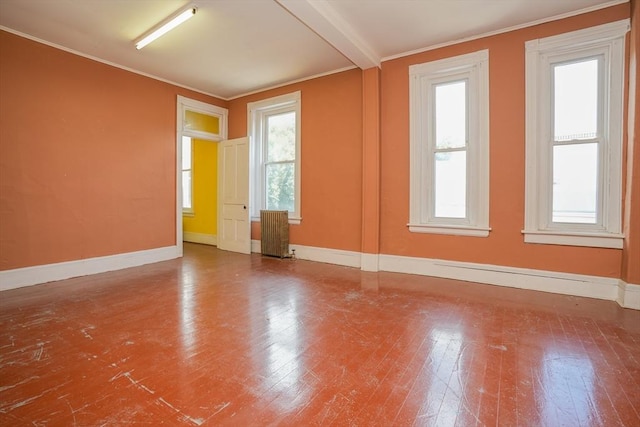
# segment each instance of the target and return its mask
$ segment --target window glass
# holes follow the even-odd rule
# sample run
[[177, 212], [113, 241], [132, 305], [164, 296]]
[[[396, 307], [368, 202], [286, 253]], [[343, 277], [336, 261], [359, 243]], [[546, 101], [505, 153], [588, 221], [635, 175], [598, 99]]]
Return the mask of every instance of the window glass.
[[266, 164], [266, 208], [270, 210], [287, 210], [293, 213], [295, 206], [295, 189], [294, 185], [295, 173], [293, 162], [282, 163]]
[[182, 137], [182, 170], [191, 169], [192, 160], [191, 157], [192, 152], [191, 147], [191, 137]]
[[462, 218], [466, 217], [466, 151], [450, 152], [436, 153], [435, 158], [435, 217]]
[[442, 84], [435, 86], [435, 118], [436, 148], [448, 148], [463, 147], [466, 145], [467, 133], [467, 108], [466, 81], [459, 81], [457, 82]]
[[182, 171], [182, 205], [183, 209], [192, 209], [192, 199], [191, 170], [187, 171]]
[[192, 209], [192, 139], [189, 137], [182, 137], [182, 206], [183, 210], [188, 210]]
[[295, 134], [296, 125], [295, 120], [295, 111], [282, 114], [267, 116], [267, 162], [287, 161], [291, 161], [295, 159], [295, 151], [296, 147]]
[[598, 59], [589, 59], [588, 60], [566, 64], [561, 64], [553, 66], [554, 96], [554, 141], [589, 139], [597, 137], [598, 126]]
[[598, 179], [598, 143], [592, 143], [581, 144], [559, 145], [553, 148], [553, 196], [552, 221], [563, 223], [588, 223], [595, 224], [597, 220], [596, 214]]
[[599, 61], [596, 57], [552, 65], [553, 76], [554, 145], [552, 153], [553, 158], [552, 175], [552, 223], [572, 223], [595, 224], [597, 219], [598, 159], [598, 141], [588, 143], [598, 137], [599, 83]]
[[184, 121], [183, 125], [185, 130], [204, 132], [214, 134], [219, 134], [220, 130], [220, 122], [218, 117], [189, 110], [184, 111]]

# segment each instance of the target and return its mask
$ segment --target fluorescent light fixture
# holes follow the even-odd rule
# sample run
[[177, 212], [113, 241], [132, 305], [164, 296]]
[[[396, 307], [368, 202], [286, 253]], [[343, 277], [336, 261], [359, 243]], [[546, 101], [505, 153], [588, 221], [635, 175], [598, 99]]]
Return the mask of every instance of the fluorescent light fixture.
[[184, 22], [196, 14], [197, 7], [191, 5], [190, 7], [169, 18], [162, 24], [148, 34], [142, 37], [136, 44], [136, 49], [140, 50], [147, 45]]

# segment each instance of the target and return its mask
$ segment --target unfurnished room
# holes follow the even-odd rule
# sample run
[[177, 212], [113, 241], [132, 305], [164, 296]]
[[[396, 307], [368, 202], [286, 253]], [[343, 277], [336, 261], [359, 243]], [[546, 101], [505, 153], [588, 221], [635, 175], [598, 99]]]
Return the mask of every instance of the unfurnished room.
[[15, 426], [640, 426], [640, 0], [0, 0], [0, 426]]

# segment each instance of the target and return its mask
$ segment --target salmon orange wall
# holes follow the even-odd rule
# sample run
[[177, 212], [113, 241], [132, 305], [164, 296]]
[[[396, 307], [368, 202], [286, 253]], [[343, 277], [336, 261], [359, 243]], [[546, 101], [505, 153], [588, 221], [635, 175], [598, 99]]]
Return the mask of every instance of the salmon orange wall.
[[[291, 225], [290, 230], [290, 241], [296, 244], [345, 250], [360, 251], [361, 239], [362, 161], [362, 70], [355, 69], [236, 99], [229, 102], [229, 138], [247, 136], [247, 103], [301, 90], [301, 209], [302, 221], [300, 225]], [[260, 239], [259, 223], [252, 223], [252, 239]]]
[[640, 75], [640, 0], [631, 0], [631, 10], [630, 55], [629, 90], [629, 119], [628, 128], [629, 148], [627, 155], [629, 159], [627, 171], [627, 192], [625, 196], [625, 204], [627, 208], [624, 213], [625, 249], [623, 255], [623, 264], [622, 279], [628, 283], [640, 284]]
[[[381, 98], [381, 253], [388, 254], [481, 263], [620, 278], [622, 250], [549, 245], [525, 244], [521, 232], [524, 224], [525, 118], [525, 41], [623, 19], [629, 18], [629, 3], [574, 17], [446, 47], [388, 61], [382, 64]], [[409, 213], [409, 66], [481, 50], [489, 49], [490, 89], [490, 225], [493, 229], [487, 238], [410, 233], [407, 228]]]
[[193, 142], [193, 215], [183, 215], [183, 230], [187, 232], [192, 232], [202, 234], [213, 235], [217, 235], [217, 171], [218, 173], [217, 161], [218, 143], [216, 142], [194, 139]]
[[0, 270], [62, 262], [175, 245], [176, 198], [176, 98], [178, 94], [225, 107], [225, 102], [59, 50], [0, 30]]

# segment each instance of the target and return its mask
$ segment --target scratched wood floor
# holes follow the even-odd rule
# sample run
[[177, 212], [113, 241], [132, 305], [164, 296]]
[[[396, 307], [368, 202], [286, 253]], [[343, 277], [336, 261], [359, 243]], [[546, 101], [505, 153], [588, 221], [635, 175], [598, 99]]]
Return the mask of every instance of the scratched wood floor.
[[201, 425], [259, 426], [270, 425], [406, 426], [410, 425], [640, 426], [640, 312], [621, 308], [616, 303], [401, 274], [365, 273], [355, 269], [297, 260], [282, 260], [222, 252], [212, 247], [186, 244], [184, 259], [0, 293], [0, 426]]

